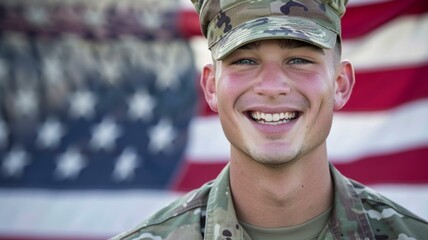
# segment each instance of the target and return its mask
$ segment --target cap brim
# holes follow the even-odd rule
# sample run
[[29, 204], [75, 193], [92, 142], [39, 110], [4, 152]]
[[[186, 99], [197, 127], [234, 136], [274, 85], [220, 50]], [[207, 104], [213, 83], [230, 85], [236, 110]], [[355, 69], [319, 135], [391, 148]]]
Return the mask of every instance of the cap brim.
[[337, 34], [333, 31], [322, 26], [310, 20], [302, 18], [298, 18], [278, 16], [271, 16], [256, 19], [242, 24], [231, 30], [221, 39], [215, 44], [211, 48], [214, 59], [221, 60], [235, 50], [240, 47], [251, 42], [269, 39], [292, 39], [307, 42], [321, 48], [328, 49], [333, 48], [336, 42]]

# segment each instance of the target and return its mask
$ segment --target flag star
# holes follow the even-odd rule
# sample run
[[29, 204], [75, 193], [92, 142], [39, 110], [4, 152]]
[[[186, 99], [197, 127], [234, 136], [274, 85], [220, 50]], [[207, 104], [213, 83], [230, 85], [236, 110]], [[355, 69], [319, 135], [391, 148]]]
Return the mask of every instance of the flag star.
[[15, 97], [15, 99], [14, 106], [19, 115], [32, 115], [36, 113], [38, 105], [38, 101], [36, 97], [36, 93], [34, 91], [30, 90], [25, 90], [21, 89], [20, 91], [19, 89]]
[[47, 81], [53, 83], [59, 82], [60, 81], [64, 79], [64, 76], [63, 69], [59, 60], [55, 58], [48, 58], [43, 61], [43, 74]]
[[90, 145], [96, 150], [102, 149], [107, 150], [113, 148], [115, 144], [116, 139], [122, 134], [122, 130], [121, 129], [112, 119], [108, 118], [104, 118], [103, 121], [93, 128], [92, 134], [93, 133], [92, 137], [90, 141]]
[[78, 118], [80, 117], [89, 118], [93, 116], [95, 111], [96, 98], [92, 92], [85, 90], [79, 90], [81, 91], [77, 91], [71, 96], [70, 101], [70, 114], [74, 117]]
[[133, 179], [135, 170], [139, 165], [137, 152], [132, 148], [126, 148], [119, 157], [116, 162], [115, 167], [113, 173], [113, 177], [115, 180], [120, 182], [126, 180], [131, 180]]
[[23, 149], [19, 147], [15, 147], [6, 155], [2, 165], [2, 171], [4, 176], [18, 178], [22, 176], [25, 167], [30, 164], [30, 161], [29, 156]]
[[59, 156], [55, 172], [57, 178], [60, 179], [73, 179], [77, 178], [80, 173], [86, 165], [86, 162], [84, 158], [78, 150], [74, 147], [69, 147], [66, 152]]
[[180, 69], [177, 69], [176, 61], [181, 61], [182, 59], [178, 60], [180, 56], [176, 56], [174, 50], [171, 46], [165, 47], [164, 45], [156, 44], [153, 47], [153, 51], [155, 52], [155, 56], [159, 56], [156, 59], [156, 65], [153, 66], [156, 70], [156, 85], [159, 89], [163, 90], [168, 89], [172, 89], [177, 87], [179, 82], [179, 78], [178, 77]]
[[167, 45], [158, 43], [160, 44], [154, 44], [153, 47], [154, 55], [157, 56], [153, 62], [157, 63], [153, 67], [156, 71], [157, 76], [156, 80], [156, 84], [158, 88], [162, 90], [167, 89], [176, 89], [180, 83], [180, 76], [183, 72], [184, 69], [187, 69], [192, 65], [191, 56], [187, 51], [183, 50], [184, 49], [182, 44], [171, 44]]
[[148, 148], [151, 152], [156, 153], [165, 150], [171, 145], [177, 134], [173, 126], [168, 120], [162, 119], [157, 125], [153, 127], [148, 130], [149, 138], [149, 143]]
[[174, 89], [178, 86], [179, 80], [179, 79], [176, 72], [175, 72], [173, 68], [169, 67], [165, 67], [162, 71], [158, 71], [157, 73], [158, 75], [157, 76], [156, 83], [158, 88], [163, 90], [166, 89]]
[[153, 109], [155, 105], [155, 101], [154, 98], [149, 95], [146, 91], [140, 90], [134, 94], [128, 100], [129, 106], [128, 114], [131, 119], [139, 119], [148, 120], [152, 117], [153, 113]]
[[7, 142], [7, 137], [9, 133], [8, 129], [5, 123], [0, 119], [0, 147], [5, 145], [7, 143], [6, 140]]
[[139, 15], [137, 15], [137, 19], [141, 25], [142, 25], [146, 28], [153, 29], [159, 29], [162, 25], [164, 21], [164, 18], [158, 11], [146, 10]]
[[111, 83], [113, 83], [117, 81], [120, 77], [122, 73], [122, 66], [119, 60], [105, 59], [101, 61], [100, 72], [100, 73], [104, 79]]
[[36, 142], [37, 145], [43, 148], [52, 148], [58, 146], [59, 143], [64, 134], [64, 129], [60, 122], [55, 119], [51, 118], [46, 120], [39, 130], [38, 135]]

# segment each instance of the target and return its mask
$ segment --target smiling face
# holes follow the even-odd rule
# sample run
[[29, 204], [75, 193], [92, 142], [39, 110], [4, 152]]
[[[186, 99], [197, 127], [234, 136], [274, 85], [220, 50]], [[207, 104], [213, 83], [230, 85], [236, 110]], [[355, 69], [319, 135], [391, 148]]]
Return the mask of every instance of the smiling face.
[[333, 111], [342, 107], [349, 97], [353, 83], [353, 74], [352, 67], [348, 62], [340, 63], [336, 50], [324, 50], [302, 42], [290, 40], [265, 40], [246, 45], [236, 50], [221, 61], [217, 62], [215, 68], [211, 65], [207, 65], [204, 69], [201, 83], [208, 103], [213, 110], [217, 111], [225, 134], [231, 144], [232, 150], [232, 159], [237, 158], [251, 159], [263, 164], [274, 165], [283, 164], [316, 152], [325, 150], [325, 142], [331, 127]]

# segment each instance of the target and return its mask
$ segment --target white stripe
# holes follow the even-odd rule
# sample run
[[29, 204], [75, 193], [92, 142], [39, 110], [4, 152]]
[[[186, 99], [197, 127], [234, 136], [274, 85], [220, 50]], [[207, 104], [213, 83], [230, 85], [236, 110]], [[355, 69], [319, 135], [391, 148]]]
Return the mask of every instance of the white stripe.
[[194, 6], [193, 5], [191, 0], [179, 0], [178, 3], [179, 8], [185, 10], [195, 10]]
[[355, 68], [359, 70], [366, 69], [388, 68], [401, 67], [409, 65], [420, 65], [428, 62], [428, 13], [423, 15], [415, 15], [400, 17], [380, 27], [361, 38], [350, 40], [345, 40], [343, 44], [343, 54], [344, 58], [348, 59], [353, 63]]
[[331, 133], [327, 141], [330, 158], [338, 162], [349, 162], [361, 157], [393, 153], [424, 146], [428, 146], [428, 126], [427, 122], [428, 116], [428, 99], [415, 101], [391, 110], [366, 113], [336, 113]]
[[[428, 126], [427, 122], [428, 116], [428, 99], [415, 101], [391, 110], [379, 112], [361, 113], [351, 113], [347, 112], [341, 113], [336, 113], [332, 129], [329, 137], [327, 141], [330, 159], [342, 162], [349, 162], [361, 157], [389, 153], [397, 152], [422, 146], [428, 146]], [[222, 130], [221, 125], [216, 115], [209, 117], [200, 117], [195, 119], [190, 126], [190, 137], [189, 146], [187, 150], [187, 158], [193, 161], [201, 161], [206, 162], [215, 161], [219, 161], [223, 162], [229, 160], [229, 143], [225, 137]]]
[[208, 48], [208, 44], [205, 38], [203, 37], [195, 37], [191, 39], [190, 40], [190, 45], [194, 53], [195, 61], [195, 65], [196, 69], [201, 70], [208, 63], [212, 63], [211, 53], [210, 52]]
[[216, 161], [220, 160], [223, 161], [227, 161], [229, 158], [229, 143], [226, 138], [224, 134], [218, 117], [215, 114], [214, 116], [204, 117], [198, 117], [193, 119], [190, 125], [189, 130], [189, 139], [187, 151], [187, 157], [194, 161], [200, 161], [205, 162]]
[[[156, 191], [98, 191], [94, 192], [76, 191], [18, 190], [0, 190], [0, 237], [14, 236], [34, 238], [38, 237], [51, 237], [76, 238], [81, 237], [99, 239], [105, 239], [136, 226], [152, 214], [181, 195], [167, 192]], [[428, 220], [428, 206], [425, 202], [428, 198], [428, 185], [373, 185], [372, 188], [422, 217]]]
[[179, 194], [163, 191], [129, 191], [62, 191], [1, 189], [0, 194], [0, 236], [46, 236], [79, 237], [104, 239], [134, 227], [156, 211], [176, 198]]
[[380, 185], [375, 185], [369, 186], [379, 193], [385, 196], [421, 217], [428, 220], [428, 203], [427, 205], [428, 197], [428, 185], [426, 184], [415, 185], [393, 184], [384, 184]]

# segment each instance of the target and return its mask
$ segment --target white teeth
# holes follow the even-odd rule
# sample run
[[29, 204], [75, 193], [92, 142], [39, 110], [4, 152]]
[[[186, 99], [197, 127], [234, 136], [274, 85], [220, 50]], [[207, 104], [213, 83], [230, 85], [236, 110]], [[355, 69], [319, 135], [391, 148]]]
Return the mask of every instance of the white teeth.
[[280, 118], [280, 114], [276, 113], [274, 114], [273, 115], [273, 121], [278, 121]]
[[287, 122], [296, 117], [296, 112], [285, 112], [270, 114], [272, 113], [252, 112], [251, 114], [252, 118], [256, 120], [261, 123], [276, 124], [283, 123]]

